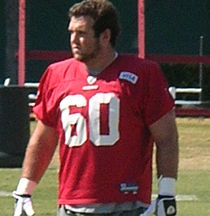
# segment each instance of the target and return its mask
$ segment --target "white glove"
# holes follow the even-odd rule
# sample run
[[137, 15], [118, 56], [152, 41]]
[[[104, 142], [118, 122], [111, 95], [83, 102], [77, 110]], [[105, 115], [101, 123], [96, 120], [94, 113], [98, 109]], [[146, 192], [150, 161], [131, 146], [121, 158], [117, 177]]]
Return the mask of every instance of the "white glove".
[[159, 195], [157, 199], [153, 201], [146, 211], [142, 214], [139, 215], [142, 216], [150, 216], [154, 214], [157, 216], [176, 216], [177, 212], [176, 207], [176, 200], [174, 196], [165, 196]]
[[154, 213], [155, 213], [156, 208], [156, 204], [157, 200], [156, 200], [152, 201], [152, 202], [146, 211], [142, 214], [139, 215], [141, 216], [150, 216]]
[[14, 191], [13, 194], [13, 196], [16, 200], [14, 211], [14, 216], [20, 216], [24, 215], [31, 216], [35, 215], [34, 209], [33, 208], [31, 199], [31, 195], [20, 195], [16, 194], [16, 191]]
[[31, 196], [35, 188], [37, 183], [26, 178], [21, 178], [18, 184], [16, 191], [13, 192], [13, 196], [16, 200], [14, 211], [14, 216], [23, 216], [21, 215], [33, 216], [35, 213], [32, 205]]
[[164, 178], [161, 177], [158, 183], [158, 198], [153, 201], [152, 202], [146, 211], [142, 214], [139, 215], [142, 216], [150, 216], [154, 214], [157, 216], [176, 216], [177, 212], [176, 205], [176, 200], [174, 195], [175, 193], [175, 180], [174, 178], [162, 177]]
[[156, 215], [159, 216], [176, 216], [177, 211], [176, 208], [176, 200], [174, 196], [167, 196], [159, 195], [157, 199], [156, 211]]

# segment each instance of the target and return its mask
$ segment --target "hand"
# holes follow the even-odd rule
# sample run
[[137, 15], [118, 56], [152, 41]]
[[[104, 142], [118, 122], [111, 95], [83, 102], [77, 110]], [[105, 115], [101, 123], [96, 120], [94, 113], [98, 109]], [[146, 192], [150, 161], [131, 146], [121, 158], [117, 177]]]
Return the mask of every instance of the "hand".
[[159, 216], [176, 216], [177, 212], [176, 205], [176, 200], [174, 196], [169, 196], [159, 195], [157, 199], [156, 208], [156, 215]]
[[16, 200], [14, 211], [14, 216], [20, 216], [24, 215], [31, 216], [35, 215], [35, 213], [33, 209], [31, 198], [31, 195], [23, 194], [25, 195], [20, 195], [15, 192], [17, 191], [14, 191], [13, 194], [13, 196]]
[[155, 201], [154, 199], [148, 208], [144, 213], [139, 215], [140, 216], [150, 216], [154, 214], [152, 213], [155, 213], [156, 208], [157, 198]]
[[167, 196], [159, 195], [157, 199], [152, 202], [146, 211], [142, 214], [139, 216], [150, 216], [154, 214], [157, 216], [176, 216], [177, 211], [176, 208], [176, 201], [174, 196]]

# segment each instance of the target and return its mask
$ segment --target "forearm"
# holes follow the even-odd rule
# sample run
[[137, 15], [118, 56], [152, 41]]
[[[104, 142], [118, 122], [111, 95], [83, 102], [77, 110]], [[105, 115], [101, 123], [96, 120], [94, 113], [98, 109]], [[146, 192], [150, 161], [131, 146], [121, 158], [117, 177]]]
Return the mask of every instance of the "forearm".
[[177, 143], [175, 143], [171, 145], [158, 144], [157, 146], [156, 155], [157, 173], [158, 177], [163, 176], [177, 178], [178, 166], [178, 146], [177, 141], [173, 141]]
[[22, 173], [22, 177], [24, 177], [34, 181], [38, 183], [43, 175], [49, 164], [51, 160], [55, 150], [54, 148], [44, 148], [42, 147], [42, 143], [35, 144], [31, 143], [29, 143], [26, 153], [25, 158], [23, 164]]
[[33, 209], [31, 198], [32, 194], [35, 189], [37, 184], [40, 180], [48, 166], [50, 162], [54, 152], [56, 148], [57, 142], [58, 141], [57, 136], [55, 129], [49, 127], [44, 124], [40, 121], [38, 121], [36, 128], [33, 134], [30, 139], [26, 152], [22, 170], [22, 175], [20, 179], [16, 189], [13, 193], [13, 196], [16, 200], [14, 215], [22, 215], [23, 211], [28, 215], [34, 215], [35, 213]]
[[38, 183], [43, 175], [49, 164], [51, 160], [57, 145], [57, 135], [54, 130], [54, 129], [47, 127], [40, 122], [38, 122], [37, 126], [31, 138], [30, 139], [26, 152], [23, 164], [22, 173], [22, 177], [29, 179]]
[[169, 112], [156, 122], [152, 125], [150, 127], [151, 132], [153, 136], [156, 146], [156, 158], [157, 172], [159, 178], [162, 174], [162, 176], [169, 177], [177, 178], [178, 162], [178, 155], [179, 151], [178, 142], [178, 132], [175, 119], [175, 112], [176, 111], [172, 110]]

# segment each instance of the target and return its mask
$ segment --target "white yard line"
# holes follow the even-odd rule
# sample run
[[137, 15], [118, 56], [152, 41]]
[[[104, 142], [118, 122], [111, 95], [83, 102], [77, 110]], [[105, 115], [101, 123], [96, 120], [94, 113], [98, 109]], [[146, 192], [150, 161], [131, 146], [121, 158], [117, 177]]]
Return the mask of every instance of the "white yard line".
[[12, 196], [12, 192], [4, 191], [0, 191], [0, 197], [11, 197]]
[[[189, 195], [183, 194], [180, 194], [176, 195], [176, 200], [179, 201], [197, 201], [198, 199], [199, 198], [195, 195]], [[157, 196], [157, 194], [153, 194], [152, 197], [152, 199], [155, 199]]]
[[[197, 201], [198, 199], [199, 198], [195, 195], [188, 195], [182, 194], [184, 195], [179, 194], [177, 195], [176, 196], [176, 200], [179, 201]], [[12, 197], [12, 192], [4, 191], [0, 191], [0, 197]], [[158, 196], [155, 194], [154, 194], [152, 195], [152, 199], [154, 199]]]

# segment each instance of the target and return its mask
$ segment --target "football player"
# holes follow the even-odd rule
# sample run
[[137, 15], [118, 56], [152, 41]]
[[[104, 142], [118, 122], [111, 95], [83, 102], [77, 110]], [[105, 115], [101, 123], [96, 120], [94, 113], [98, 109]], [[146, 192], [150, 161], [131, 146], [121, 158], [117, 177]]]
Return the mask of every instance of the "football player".
[[[124, 55], [116, 53], [115, 46], [120, 30], [117, 12], [112, 3], [107, 0], [85, 0], [72, 6], [69, 11], [70, 22], [68, 28], [70, 35], [70, 42], [73, 58], [52, 64], [47, 68], [40, 81], [36, 103], [33, 110], [38, 120], [36, 128], [29, 141], [22, 169], [22, 175], [14, 195], [16, 201], [15, 216], [20, 215], [24, 212], [28, 215], [34, 215], [31, 198], [33, 191], [46, 171], [59, 141], [60, 168], [59, 170], [58, 216], [73, 215], [83, 215], [136, 216], [142, 214], [149, 215], [155, 211], [157, 216], [176, 215], [175, 182], [177, 177], [178, 155], [178, 139], [174, 108], [174, 102], [169, 92], [167, 83], [157, 63], [141, 59], [133, 55]], [[151, 204], [152, 183], [152, 159], [154, 142], [156, 146], [156, 155], [157, 171], [159, 179], [159, 194], [157, 200]]]

